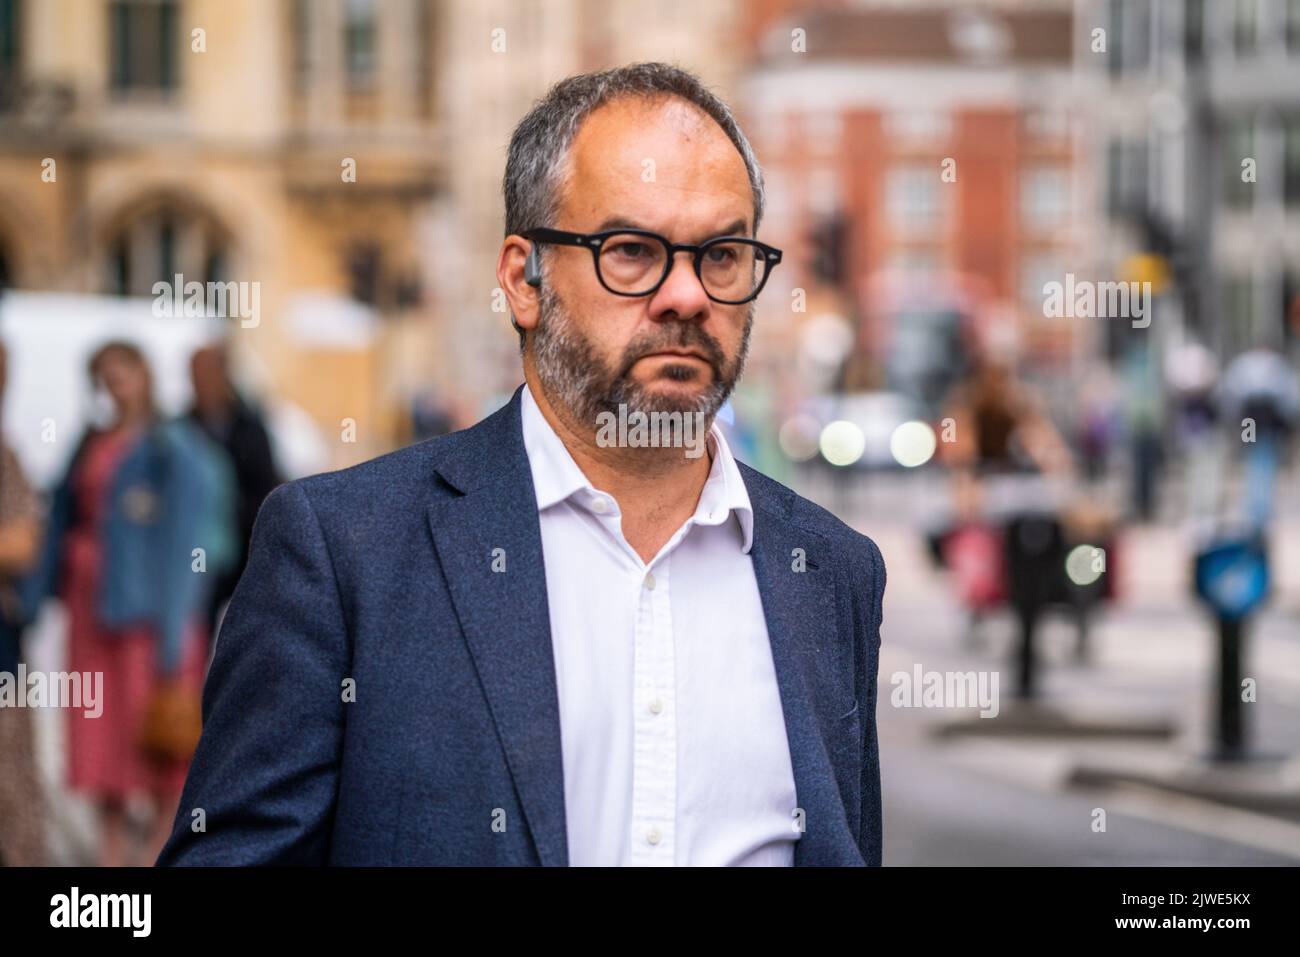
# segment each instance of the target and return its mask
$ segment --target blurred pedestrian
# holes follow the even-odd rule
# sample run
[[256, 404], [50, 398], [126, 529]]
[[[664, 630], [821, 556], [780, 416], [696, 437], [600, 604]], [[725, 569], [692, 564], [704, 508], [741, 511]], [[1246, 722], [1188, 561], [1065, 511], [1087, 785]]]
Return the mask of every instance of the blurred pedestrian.
[[188, 417], [218, 446], [225, 450], [233, 470], [235, 486], [236, 552], [231, 568], [217, 578], [207, 609], [208, 635], [215, 641], [220, 611], [235, 589], [247, 559], [247, 550], [257, 512], [263, 500], [282, 480], [277, 471], [269, 437], [261, 415], [235, 388], [229, 370], [229, 353], [223, 345], [212, 345], [197, 350], [190, 359], [194, 399]]
[[1300, 417], [1300, 376], [1281, 352], [1267, 347], [1258, 347], [1238, 355], [1225, 370], [1217, 398], [1225, 418], [1234, 432], [1239, 432], [1244, 471], [1243, 516], [1252, 528], [1262, 531], [1268, 529], [1273, 519], [1276, 477], [1287, 445]]
[[1017, 377], [1009, 359], [988, 353], [978, 359], [970, 375], [957, 385], [947, 402], [945, 416], [954, 422], [952, 441], [943, 443], [940, 450], [947, 465], [954, 470], [957, 480], [958, 512], [965, 518], [978, 513], [982, 500], [980, 479], [1001, 475], [1024, 473], [1064, 474], [1072, 471], [1072, 453], [1044, 409], [1040, 397]]
[[[23, 707], [0, 707], [0, 866], [39, 866], [46, 863], [43, 828], [42, 799], [36, 762], [30, 709]], [[16, 580], [31, 570], [38, 554], [40, 539], [40, 502], [27, 481], [14, 450], [0, 440], [0, 672], [15, 676], [21, 656]], [[7, 352], [0, 343], [0, 398], [6, 384]]]
[[[31, 612], [40, 598], [56, 593], [66, 605], [69, 626], [67, 664], [70, 671], [102, 674], [102, 713], [93, 717], [76, 708], [66, 711], [68, 786], [96, 803], [101, 831], [101, 863], [110, 867], [153, 859], [166, 836], [199, 731], [199, 699], [204, 663], [203, 621], [208, 563], [218, 568], [225, 557], [210, 528], [223, 494], [215, 454], [204, 447], [208, 440], [184, 421], [164, 421], [154, 404], [151, 371], [141, 351], [129, 342], [113, 341], [96, 350], [89, 363], [89, 376], [106, 398], [112, 421], [85, 432], [55, 492], [39, 572], [28, 584], [24, 601]], [[132, 848], [128, 815], [133, 799], [151, 798], [146, 846]]]
[[1052, 506], [1051, 490], [1032, 476], [1061, 476], [1073, 468], [1070, 450], [1050, 419], [1034, 391], [1017, 377], [1010, 357], [988, 347], [977, 358], [971, 371], [954, 389], [946, 404], [945, 418], [952, 421], [951, 440], [939, 446], [944, 461], [952, 471], [955, 519], [953, 527], [941, 538], [940, 548], [944, 563], [955, 572], [957, 592], [968, 613], [967, 642], [977, 641], [983, 616], [1008, 599], [1009, 587], [1003, 524], [1022, 510]]
[[1140, 522], [1153, 521], [1158, 511], [1161, 473], [1165, 462], [1164, 435], [1166, 412], [1166, 399], [1164, 385], [1150, 343], [1145, 341], [1130, 347], [1123, 361], [1123, 404], [1132, 457], [1132, 510]]

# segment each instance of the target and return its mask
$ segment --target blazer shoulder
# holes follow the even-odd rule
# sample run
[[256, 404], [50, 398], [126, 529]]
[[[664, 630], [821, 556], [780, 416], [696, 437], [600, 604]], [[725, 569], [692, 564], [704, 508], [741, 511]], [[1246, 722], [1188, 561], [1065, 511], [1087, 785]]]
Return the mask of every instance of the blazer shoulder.
[[837, 550], [849, 555], [853, 561], [860, 563], [883, 584], [884, 566], [883, 556], [876, 542], [868, 535], [853, 528], [831, 512], [743, 462], [738, 462], [754, 506], [784, 512], [793, 523], [823, 537]]
[[363, 502], [371, 506], [385, 502], [396, 503], [408, 495], [417, 495], [426, 500], [431, 484], [435, 482], [438, 465], [457, 447], [462, 431], [421, 441], [346, 468], [314, 474], [284, 483], [298, 488], [315, 507], [330, 509], [337, 506]]

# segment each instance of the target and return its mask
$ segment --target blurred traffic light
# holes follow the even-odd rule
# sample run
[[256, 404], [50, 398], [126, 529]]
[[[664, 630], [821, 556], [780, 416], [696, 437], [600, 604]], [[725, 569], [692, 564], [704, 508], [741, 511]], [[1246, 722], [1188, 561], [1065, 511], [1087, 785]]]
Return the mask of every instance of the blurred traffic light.
[[833, 286], [841, 285], [845, 280], [847, 272], [847, 221], [842, 215], [832, 214], [819, 219], [810, 232], [811, 261], [810, 266], [813, 276], [820, 281]]

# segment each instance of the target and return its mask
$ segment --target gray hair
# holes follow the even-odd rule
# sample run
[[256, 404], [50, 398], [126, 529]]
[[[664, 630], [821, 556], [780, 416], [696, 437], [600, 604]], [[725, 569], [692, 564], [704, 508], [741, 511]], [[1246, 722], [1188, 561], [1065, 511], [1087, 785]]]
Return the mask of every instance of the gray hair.
[[[510, 140], [503, 184], [506, 236], [543, 226], [554, 226], [559, 211], [560, 197], [570, 147], [583, 121], [595, 109], [622, 97], [658, 98], [664, 96], [677, 97], [697, 107], [721, 126], [744, 160], [753, 196], [754, 210], [753, 228], [756, 233], [764, 208], [764, 189], [761, 171], [754, 152], [727, 104], [713, 94], [696, 74], [666, 63], [651, 62], [628, 65], [604, 71], [571, 76], [557, 83], [516, 126]], [[520, 330], [521, 352], [525, 334]]]

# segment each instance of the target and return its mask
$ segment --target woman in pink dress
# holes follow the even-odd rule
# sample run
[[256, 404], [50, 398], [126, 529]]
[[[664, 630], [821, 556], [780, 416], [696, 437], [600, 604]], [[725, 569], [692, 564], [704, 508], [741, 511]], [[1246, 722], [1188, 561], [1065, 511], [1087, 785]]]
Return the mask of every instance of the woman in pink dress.
[[[130, 343], [115, 342], [100, 349], [90, 362], [91, 377], [111, 396], [115, 420], [106, 429], [90, 431], [81, 442], [55, 501], [54, 511], [67, 516], [46, 546], [58, 579], [51, 584], [65, 604], [69, 621], [68, 670], [102, 674], [102, 713], [87, 715], [83, 709], [66, 710], [68, 786], [96, 803], [101, 831], [101, 863], [107, 866], [153, 862], [171, 829], [189, 759], [162, 760], [145, 754], [140, 741], [151, 697], [163, 686], [199, 697], [204, 667], [201, 593], [171, 574], [176, 562], [187, 562], [195, 537], [193, 525], [179, 526], [178, 548], [168, 548], [170, 524], [190, 521], [195, 492], [179, 495], [174, 484], [202, 471], [187, 467], [195, 449], [158, 434], [165, 429], [153, 405], [150, 370], [142, 354]], [[133, 842], [128, 813], [134, 801], [147, 806], [150, 817], [147, 839]], [[176, 637], [167, 648], [163, 632], [174, 619]], [[182, 604], [180, 619], [167, 612], [177, 601]]]

